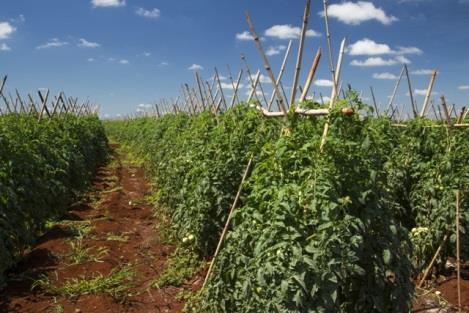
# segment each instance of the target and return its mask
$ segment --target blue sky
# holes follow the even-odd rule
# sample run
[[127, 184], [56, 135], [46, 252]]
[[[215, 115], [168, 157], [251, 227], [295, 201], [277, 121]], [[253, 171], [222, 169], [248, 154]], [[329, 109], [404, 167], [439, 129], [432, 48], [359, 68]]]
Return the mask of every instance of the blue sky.
[[[8, 74], [7, 92], [17, 88], [24, 94], [48, 87], [55, 93], [63, 90], [69, 96], [88, 97], [102, 106], [101, 115], [111, 117], [136, 111], [138, 104], [149, 104], [166, 97], [177, 97], [181, 83], [193, 83], [193, 71], [188, 69], [194, 64], [201, 66], [200, 73], [206, 80], [212, 77], [215, 65], [223, 76], [228, 76], [227, 63], [231, 67], [234, 77], [242, 66], [240, 54], [245, 53], [252, 73], [263, 66], [253, 41], [243, 32], [248, 30], [244, 14], [247, 9], [251, 14], [257, 31], [263, 38], [263, 46], [271, 52], [269, 57], [274, 71], [278, 72], [288, 40], [293, 39], [293, 50], [283, 83], [286, 88], [292, 85], [292, 74], [296, 57], [298, 31], [303, 13], [305, 1], [301, 0], [183, 0], [179, 1], [139, 0], [16, 0], [3, 2], [0, 13], [0, 75]], [[373, 86], [379, 103], [385, 107], [403, 63], [408, 63], [418, 106], [423, 102], [422, 92], [427, 88], [430, 69], [439, 68], [432, 98], [438, 103], [439, 96], [444, 94], [448, 100], [460, 107], [469, 103], [469, 0], [379, 0], [375, 1], [329, 1], [330, 23], [335, 61], [343, 37], [347, 37], [348, 47], [343, 66], [343, 85], [350, 84], [369, 99], [369, 86]], [[323, 48], [323, 55], [312, 91], [327, 97], [331, 92], [324, 21], [320, 14], [323, 1], [313, 0], [312, 5], [309, 36], [306, 43], [301, 82], [302, 85], [317, 48]], [[408, 105], [406, 84], [403, 80], [396, 103]], [[245, 87], [241, 92], [242, 97], [249, 91], [247, 81], [243, 80]]]

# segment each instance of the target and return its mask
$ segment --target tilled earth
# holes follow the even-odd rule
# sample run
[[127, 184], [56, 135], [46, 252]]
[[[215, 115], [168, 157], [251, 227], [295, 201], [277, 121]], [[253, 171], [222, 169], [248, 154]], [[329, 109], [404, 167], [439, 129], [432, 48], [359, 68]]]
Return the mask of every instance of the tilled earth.
[[[195, 291], [201, 288], [204, 273], [199, 273], [179, 287], [170, 286], [159, 289], [152, 288], [151, 284], [164, 271], [169, 257], [175, 248], [162, 240], [157, 227], [161, 222], [155, 215], [151, 205], [144, 200], [150, 189], [145, 177], [143, 169], [128, 162], [123, 155], [114, 152], [114, 158], [110, 165], [99, 169], [94, 184], [93, 191], [80, 203], [73, 206], [62, 220], [52, 225], [48, 231], [41, 236], [34, 247], [27, 251], [18, 266], [8, 274], [8, 285], [0, 294], [0, 312], [48, 312], [84, 312], [182, 312], [185, 303], [183, 295], [189, 291]], [[46, 280], [50, 286], [59, 288], [70, 282], [99, 277], [106, 278], [122, 269], [133, 272], [121, 285], [129, 284], [129, 288], [124, 288], [116, 292], [86, 292], [80, 295], [66, 295], [52, 291], [37, 282]], [[71, 259], [74, 255], [72, 245], [79, 246], [78, 251], [86, 251], [85, 262], [75, 262]], [[70, 225], [80, 225], [78, 234], [70, 232]]]

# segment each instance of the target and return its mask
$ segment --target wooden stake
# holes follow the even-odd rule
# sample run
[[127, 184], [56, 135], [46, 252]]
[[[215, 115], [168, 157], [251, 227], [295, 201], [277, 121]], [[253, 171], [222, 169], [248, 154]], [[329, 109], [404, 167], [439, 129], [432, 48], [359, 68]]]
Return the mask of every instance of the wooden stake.
[[284, 99], [277, 85], [277, 83], [272, 71], [270, 64], [261, 43], [260, 39], [255, 30], [249, 13], [246, 13], [246, 18], [252, 35], [263, 60], [265, 69], [267, 72], [274, 88], [274, 91], [278, 100], [281, 111], [285, 114], [286, 116], [287, 112]]
[[[332, 109], [335, 103], [335, 101], [337, 97], [337, 89], [338, 83], [340, 79], [341, 68], [345, 49], [345, 44], [346, 40], [345, 37], [342, 41], [340, 49], [338, 61], [337, 65], [337, 69], [335, 73], [333, 88], [330, 102], [329, 106], [329, 110], [333, 110]], [[328, 132], [330, 126], [329, 121], [326, 121], [322, 137], [320, 148], [321, 152], [323, 152], [324, 146], [325, 145]]]
[[377, 115], [378, 118], [380, 116], [375, 96], [374, 91], [372, 86], [370, 86], [370, 89], [372, 97], [374, 107], [376, 115]]
[[201, 85], [201, 81], [197, 70], [196, 72], [195, 70], [196, 82], [198, 86], [199, 92], [201, 99], [201, 101], [202, 105], [204, 111], [206, 107], [206, 105], [204, 99], [204, 97]]
[[424, 282], [429, 273], [437, 259], [437, 258], [441, 251], [443, 247], [447, 240], [448, 236], [449, 235], [445, 235], [442, 241], [434, 255], [429, 265], [426, 269], [423, 276], [418, 285], [418, 288], [422, 288]]
[[45, 111], [50, 118], [50, 114], [47, 107], [47, 102], [49, 95], [49, 90], [48, 88], [45, 96], [44, 98], [41, 92], [42, 91], [38, 91], [39, 96], [42, 103], [42, 105], [41, 112], [40, 112], [38, 120], [41, 121], [41, 120]]
[[404, 67], [407, 79], [409, 91], [410, 98], [413, 112], [415, 119], [417, 116], [417, 112], [416, 105], [414, 100], [412, 87], [410, 77], [408, 70], [408, 68], [406, 64], [404, 64]]
[[317, 69], [321, 56], [321, 48], [318, 48], [316, 55], [314, 59], [307, 78], [302, 94], [299, 101], [301, 102], [305, 101], [306, 98], [311, 84], [314, 78], [315, 73]]
[[[244, 54], [241, 54], [241, 59], [243, 62], [247, 72], [251, 87], [254, 91], [253, 96], [254, 94], [254, 96], [261, 105], [261, 101], [260, 101], [256, 91], [257, 83], [256, 85], [253, 79], [249, 68]], [[265, 99], [265, 94], [264, 97]]]
[[395, 99], [396, 94], [400, 83], [404, 74], [405, 70], [405, 68], [403, 65], [401, 72], [397, 81], [391, 97], [387, 108], [385, 114], [387, 115], [389, 111], [392, 106]]
[[294, 106], [295, 104], [297, 89], [300, 74], [301, 70], [305, 38], [307, 30], [309, 19], [310, 14], [311, 0], [307, 0], [304, 12], [302, 29], [300, 38], [299, 45], [297, 60], [293, 81], [290, 102], [290, 106]]
[[233, 92], [234, 92], [232, 99], [231, 106], [232, 108], [235, 104], [235, 99], [237, 99], [237, 93], [239, 88], [243, 73], [243, 72], [242, 68], [239, 73], [238, 78], [236, 84], [236, 85]]
[[434, 82], [436, 78], [437, 72], [437, 70], [434, 70], [431, 77], [428, 88], [427, 89], [426, 94], [422, 108], [420, 113], [420, 117], [424, 117], [431, 94], [433, 88]]
[[444, 96], [442, 96], [440, 97], [441, 101], [441, 107], [442, 105], [444, 115], [448, 126], [451, 127], [452, 125], [452, 124], [449, 112], [447, 106], [446, 101]]
[[226, 101], [223, 90], [219, 76], [217, 68], [215, 66], [215, 77], [217, 81], [218, 87], [219, 92], [220, 90], [221, 97], [224, 105], [225, 111], [227, 110], [227, 106]]
[[456, 254], [457, 276], [457, 284], [458, 306], [458, 312], [461, 312], [461, 283], [460, 278], [461, 280], [460, 269], [460, 232], [459, 220], [460, 210], [460, 192], [461, 191], [457, 190], [456, 195]]
[[227, 65], [228, 72], [229, 76], [228, 76], [232, 86], [233, 96], [232, 94], [232, 99], [231, 103], [238, 103], [239, 101], [239, 99], [237, 99], [237, 93], [235, 93], [236, 85], [235, 87], [235, 82], [234, 82], [231, 69], [229, 65]]
[[220, 238], [215, 252], [211, 262], [203, 284], [202, 291], [206, 285], [208, 281], [217, 257], [219, 253], [226, 235], [234, 212], [238, 204], [241, 194], [242, 188], [246, 179], [249, 174], [253, 161], [253, 155], [249, 160], [249, 161], [244, 173], [236, 195], [233, 203], [231, 207], [230, 211]]
[[[335, 76], [334, 62], [333, 57], [331, 39], [331, 35], [329, 30], [328, 13], [328, 2], [327, 0], [323, 0], [323, 5], [325, 22], [326, 30], [327, 41], [329, 57], [329, 68], [331, 72], [332, 77], [334, 78]], [[335, 84], [335, 88], [337, 88], [336, 82], [335, 82], [333, 78], [333, 83]]]
[[[287, 61], [290, 54], [292, 44], [292, 40], [290, 40], [282, 63], [280, 71], [277, 77], [276, 84], [277, 88], [280, 85], [281, 81], [282, 78], [284, 74]], [[275, 92], [272, 92], [271, 98], [268, 104], [268, 110], [270, 111], [275, 98]]]
[[457, 122], [456, 120], [456, 124], [458, 124], [462, 123], [465, 111], [466, 111], [466, 107], [462, 107], [460, 114], [458, 117]]
[[258, 70], [255, 77], [254, 82], [252, 86], [252, 89], [247, 100], [247, 102], [250, 102], [256, 93], [256, 88], [260, 80], [260, 70]]

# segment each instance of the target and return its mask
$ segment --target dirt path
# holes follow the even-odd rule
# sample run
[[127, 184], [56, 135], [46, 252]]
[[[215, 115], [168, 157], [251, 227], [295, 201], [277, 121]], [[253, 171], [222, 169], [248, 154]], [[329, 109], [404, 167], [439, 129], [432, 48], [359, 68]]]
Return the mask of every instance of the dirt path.
[[90, 193], [82, 203], [74, 205], [62, 221], [49, 225], [49, 229], [8, 276], [9, 280], [7, 288], [0, 293], [0, 312], [71, 312], [75, 313], [104, 312], [181, 312], [184, 306], [183, 296], [187, 290], [197, 290], [201, 285], [203, 277], [199, 274], [188, 280], [180, 287], [167, 286], [161, 289], [152, 288], [151, 284], [165, 271], [169, 257], [175, 248], [163, 242], [156, 227], [160, 222], [154, 217], [152, 207], [144, 200], [149, 192], [149, 186], [145, 179], [143, 169], [131, 164], [121, 155], [116, 153], [111, 163], [106, 167], [100, 169], [94, 182], [94, 191]]

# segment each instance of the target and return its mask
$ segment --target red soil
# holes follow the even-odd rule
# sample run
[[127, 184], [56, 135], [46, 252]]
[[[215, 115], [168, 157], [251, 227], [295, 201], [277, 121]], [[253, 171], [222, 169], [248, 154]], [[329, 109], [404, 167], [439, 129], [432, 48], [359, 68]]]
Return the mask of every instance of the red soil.
[[[9, 281], [7, 287], [0, 294], [0, 312], [53, 312], [62, 306], [63, 312], [182, 312], [185, 303], [176, 296], [183, 290], [199, 290], [203, 281], [202, 272], [197, 275], [180, 287], [167, 287], [160, 289], [151, 288], [151, 284], [163, 271], [169, 256], [176, 248], [161, 241], [157, 228], [160, 222], [153, 214], [152, 206], [144, 201], [150, 190], [145, 178], [143, 169], [120, 161], [122, 156], [116, 155], [119, 166], [100, 168], [94, 183], [94, 191], [87, 196], [88, 200], [71, 208], [63, 220], [91, 221], [92, 231], [84, 237], [83, 242], [89, 250], [89, 255], [96, 255], [99, 249], [107, 248], [108, 252], [98, 262], [90, 261], [72, 266], [66, 256], [70, 251], [70, 241], [74, 239], [64, 224], [55, 226], [38, 239], [37, 244], [28, 251], [15, 269], [8, 275]], [[82, 295], [74, 299], [49, 295], [39, 288], [32, 289], [33, 281], [45, 274], [55, 286], [61, 286], [70, 279], [83, 277], [90, 278], [100, 274], [106, 276], [114, 269], [118, 269], [127, 263], [136, 273], [132, 282], [134, 287], [128, 291], [129, 295], [117, 298], [104, 294]], [[118, 235], [128, 240], [122, 241], [107, 240], [109, 234]]]

